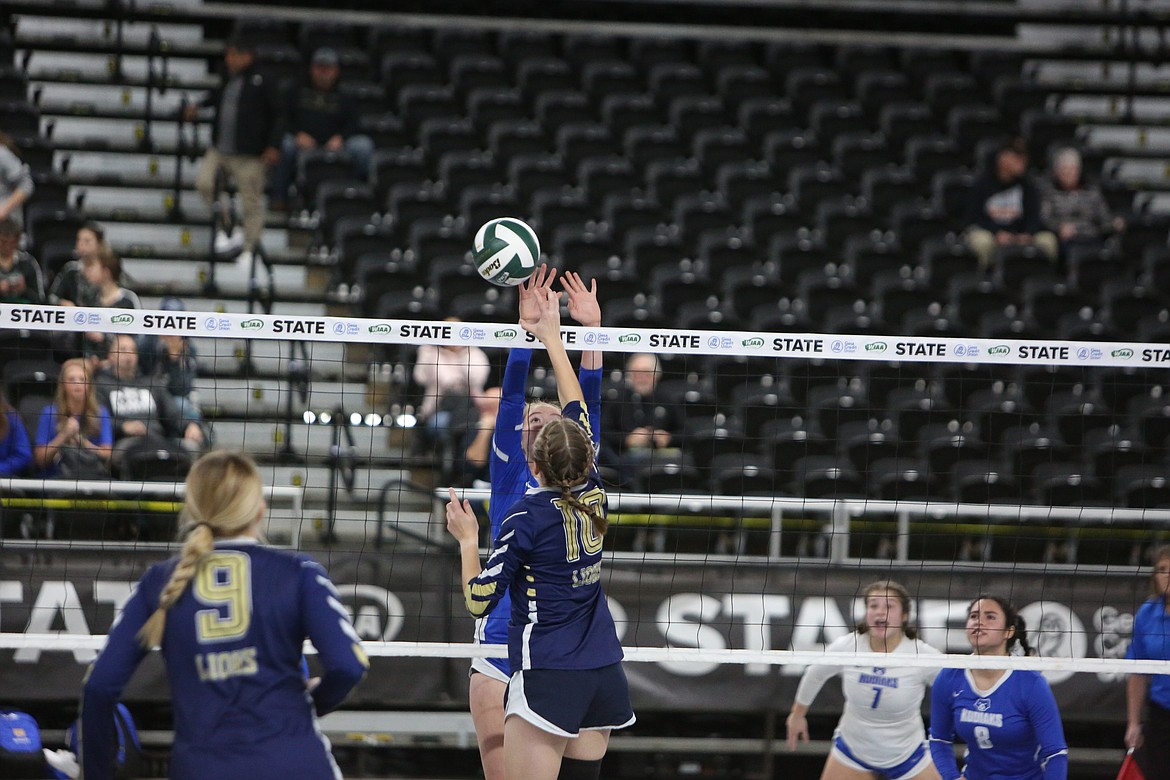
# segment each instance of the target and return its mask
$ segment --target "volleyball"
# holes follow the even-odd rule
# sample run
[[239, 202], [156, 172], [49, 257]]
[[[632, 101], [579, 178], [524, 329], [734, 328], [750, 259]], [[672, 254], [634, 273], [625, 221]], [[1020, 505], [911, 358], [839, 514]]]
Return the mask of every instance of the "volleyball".
[[535, 271], [540, 254], [539, 240], [531, 227], [519, 219], [506, 217], [491, 220], [483, 225], [477, 232], [474, 239], [474, 259], [479, 273], [486, 281], [499, 286], [515, 286], [524, 282]]

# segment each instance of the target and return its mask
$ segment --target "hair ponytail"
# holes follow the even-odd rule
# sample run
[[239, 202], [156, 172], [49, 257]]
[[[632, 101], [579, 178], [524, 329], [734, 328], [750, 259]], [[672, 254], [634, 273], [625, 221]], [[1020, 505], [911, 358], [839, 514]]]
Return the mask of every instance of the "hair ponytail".
[[1036, 650], [1028, 643], [1027, 636], [1027, 627], [1026, 622], [1022, 615], [1012, 606], [1011, 621], [1011, 625], [1015, 630], [1014, 634], [1008, 641], [1008, 650], [1011, 655], [1014, 646], [1018, 646], [1024, 656], [1031, 656], [1036, 655]]
[[149, 649], [161, 645], [165, 629], [166, 613], [180, 597], [195, 574], [203, 557], [213, 549], [214, 536], [210, 525], [201, 522], [191, 526], [186, 536], [181, 554], [170, 579], [160, 594], [158, 607], [139, 631], [137, 636], [142, 647]]
[[255, 462], [245, 453], [227, 450], [218, 450], [206, 454], [193, 465], [186, 481], [186, 491], [181, 528], [184, 540], [182, 551], [169, 580], [160, 593], [158, 607], [138, 633], [138, 640], [144, 648], [150, 649], [159, 645], [164, 635], [166, 613], [182, 596], [188, 584], [195, 576], [204, 558], [213, 551], [215, 538], [236, 536], [246, 532], [259, 520], [264, 509], [263, 486]]
[[595, 534], [604, 535], [608, 527], [608, 519], [598, 507], [581, 501], [571, 493], [571, 488], [586, 482], [593, 466], [595, 452], [592, 441], [581, 426], [561, 418], [549, 422], [542, 428], [533, 445], [532, 459], [543, 477], [545, 486], [561, 488], [561, 500], [590, 517]]

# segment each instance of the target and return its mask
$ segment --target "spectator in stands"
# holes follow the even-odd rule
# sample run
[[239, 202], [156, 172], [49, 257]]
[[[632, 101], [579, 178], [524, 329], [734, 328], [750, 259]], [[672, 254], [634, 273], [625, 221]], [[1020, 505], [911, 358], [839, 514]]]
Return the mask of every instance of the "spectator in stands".
[[[243, 229], [233, 228], [232, 232], [223, 231], [216, 236], [215, 251], [228, 256], [243, 249], [238, 262], [247, 267], [263, 232], [265, 219], [264, 189], [267, 169], [278, 164], [283, 128], [278, 85], [254, 69], [255, 52], [252, 44], [240, 38], [232, 38], [225, 47], [226, 77], [222, 86], [204, 99], [201, 105], [215, 107], [212, 119], [212, 144], [207, 150], [196, 173], [196, 188], [209, 204], [222, 193], [216, 192], [217, 174], [221, 169], [234, 181], [241, 198]], [[198, 106], [187, 107], [186, 121], [194, 121], [198, 115]]]
[[2, 217], [0, 221], [0, 303], [35, 304], [44, 304], [44, 284], [39, 263], [28, 253], [20, 249], [22, 230], [20, 224], [11, 217]]
[[[123, 271], [120, 257], [107, 248], [86, 257], [82, 266], [82, 274], [87, 286], [80, 304], [88, 307], [103, 308], [138, 309], [142, 308], [138, 296], [132, 291], [121, 286]], [[105, 361], [108, 355], [111, 339], [110, 335], [100, 332], [85, 332], [82, 341], [82, 355], [96, 363]]]
[[172, 450], [177, 445], [194, 454], [203, 449], [206, 437], [200, 424], [192, 421], [184, 421], [177, 405], [169, 392], [139, 372], [138, 349], [135, 337], [129, 334], [117, 334], [114, 339], [110, 355], [109, 369], [98, 374], [96, 380], [98, 398], [110, 409], [116, 439], [111, 465], [119, 467], [128, 449], [141, 448]]
[[1126, 221], [1111, 213], [1100, 188], [1085, 182], [1082, 176], [1082, 159], [1079, 151], [1071, 147], [1064, 147], [1054, 154], [1051, 175], [1040, 184], [1042, 220], [1058, 236], [1062, 251], [1075, 244], [1102, 245], [1110, 233], [1124, 231]]
[[23, 217], [22, 206], [33, 193], [35, 188], [29, 167], [21, 158], [18, 149], [12, 139], [7, 134], [0, 132], [0, 218], [11, 218], [19, 225], [23, 225]]
[[0, 390], [0, 477], [15, 477], [22, 476], [33, 460], [32, 450], [28, 434], [18, 413], [10, 404], [4, 394]]
[[[435, 438], [441, 438], [448, 430], [452, 423], [451, 406], [457, 406], [460, 399], [467, 399], [462, 407], [470, 409], [470, 398], [482, 395], [490, 370], [488, 358], [481, 348], [458, 345], [422, 345], [417, 349], [413, 378], [421, 387], [424, 393], [418, 416]], [[446, 322], [459, 322], [458, 318], [448, 317]], [[444, 399], [450, 399], [448, 404], [443, 404]]]
[[1057, 255], [1057, 240], [1055, 235], [1045, 229], [1041, 218], [1040, 195], [1027, 176], [1028, 157], [1024, 140], [1017, 139], [1004, 143], [996, 153], [994, 170], [986, 172], [976, 180], [969, 197], [967, 220], [966, 242], [978, 258], [981, 268], [990, 267], [998, 246], [1033, 245], [1054, 261]]
[[74, 358], [64, 362], [60, 372], [54, 402], [43, 409], [38, 423], [34, 454], [35, 463], [41, 478], [66, 477], [77, 479], [109, 477], [108, 467], [113, 447], [113, 431], [108, 407], [99, 403], [88, 364], [82, 359]]
[[52, 279], [48, 294], [49, 303], [66, 306], [75, 306], [83, 300], [92, 299], [93, 294], [82, 272], [83, 267], [87, 259], [95, 257], [99, 252], [109, 252], [110, 248], [106, 241], [104, 229], [96, 222], [88, 221], [78, 231], [74, 251], [74, 259], [65, 264]]
[[289, 188], [296, 174], [298, 153], [311, 150], [344, 151], [352, 157], [354, 177], [366, 180], [374, 144], [371, 137], [358, 133], [359, 112], [356, 102], [338, 90], [340, 67], [337, 52], [330, 48], [320, 48], [312, 55], [307, 83], [294, 85], [283, 100], [287, 109], [286, 134], [283, 139], [280, 161], [274, 170], [272, 183], [274, 208], [282, 209], [287, 199]]
[[466, 432], [461, 482], [463, 486], [490, 488], [490, 460], [492, 443], [501, 401], [502, 387], [490, 387], [473, 399], [479, 414], [478, 424]]
[[[203, 420], [199, 405], [195, 382], [197, 375], [196, 349], [187, 337], [173, 334], [153, 335], [142, 337], [139, 352], [141, 371], [167, 390], [175, 400], [184, 421], [202, 424]], [[173, 296], [165, 296], [159, 307], [165, 311], [184, 311], [185, 306], [182, 300]]]
[[602, 414], [601, 433], [603, 443], [611, 448], [618, 457], [623, 476], [632, 476], [631, 472], [647, 462], [654, 451], [677, 448], [676, 437], [682, 428], [677, 409], [656, 399], [656, 390], [661, 377], [661, 370], [657, 357], [648, 353], [637, 353], [629, 356], [623, 377], [624, 383], [617, 401], [606, 403]]

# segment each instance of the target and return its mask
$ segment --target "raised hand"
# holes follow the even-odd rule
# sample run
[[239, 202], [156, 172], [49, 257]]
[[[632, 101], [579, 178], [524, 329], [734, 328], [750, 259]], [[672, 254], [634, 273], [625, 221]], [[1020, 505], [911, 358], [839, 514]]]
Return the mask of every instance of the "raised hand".
[[561, 278], [561, 283], [568, 295], [568, 311], [570, 316], [581, 325], [585, 327], [599, 327], [601, 323], [601, 311], [597, 296], [597, 284], [596, 279], [591, 281], [591, 285], [587, 287], [579, 275], [574, 272], [566, 271]]
[[454, 489], [449, 487], [450, 500], [446, 507], [447, 529], [460, 544], [477, 544], [479, 535], [479, 523], [467, 500], [460, 501]]
[[521, 318], [520, 325], [535, 336], [543, 343], [547, 344], [560, 339], [560, 293], [547, 288], [530, 291], [530, 297], [527, 314]]
[[539, 304], [534, 296], [537, 292], [550, 290], [557, 273], [556, 268], [551, 268], [542, 263], [532, 275], [519, 288], [519, 312], [520, 320], [535, 320], [539, 318]]

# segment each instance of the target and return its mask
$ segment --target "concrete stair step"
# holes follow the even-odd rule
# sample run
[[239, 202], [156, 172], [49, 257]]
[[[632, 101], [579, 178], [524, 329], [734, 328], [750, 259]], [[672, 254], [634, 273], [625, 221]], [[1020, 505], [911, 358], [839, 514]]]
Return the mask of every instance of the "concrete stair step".
[[1121, 96], [1070, 96], [1054, 102], [1052, 107], [1057, 113], [1087, 122], [1096, 123], [1148, 124], [1162, 126], [1170, 124], [1170, 98], [1144, 97], [1137, 97], [1130, 101]]
[[[146, 116], [148, 90], [144, 87], [116, 84], [90, 84], [56, 83], [37, 80], [30, 83], [30, 89], [39, 94], [39, 105], [43, 113], [70, 113], [53, 110], [52, 106], [83, 104], [94, 105], [99, 111], [122, 112], [137, 112], [137, 116]], [[157, 89], [149, 90], [152, 116], [177, 116], [184, 96], [181, 91], [170, 89], [164, 92]]]
[[[28, 53], [28, 71], [30, 79], [37, 79], [53, 74], [75, 75], [77, 79], [90, 78], [109, 78], [117, 73], [117, 63], [110, 51], [84, 51], [58, 50], [51, 46], [29, 46], [17, 40], [19, 62]], [[201, 90], [214, 86], [215, 77], [210, 74], [209, 66], [210, 60], [205, 58], [168, 58], [167, 71], [170, 78], [198, 83]], [[148, 72], [148, 57], [132, 53], [123, 55], [120, 63], [122, 76], [145, 83]], [[154, 57], [154, 74], [161, 77], [161, 64], [158, 59]]]
[[[58, 16], [39, 16], [32, 14], [21, 14], [15, 17], [17, 42], [30, 38], [76, 38], [94, 42], [103, 41], [112, 46], [116, 44], [119, 32], [113, 20], [70, 18]], [[145, 46], [153, 35], [164, 42], [187, 44], [202, 44], [204, 35], [202, 27], [194, 24], [174, 24], [139, 21], [127, 21], [121, 25], [120, 35], [125, 45]]]

